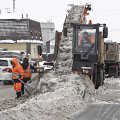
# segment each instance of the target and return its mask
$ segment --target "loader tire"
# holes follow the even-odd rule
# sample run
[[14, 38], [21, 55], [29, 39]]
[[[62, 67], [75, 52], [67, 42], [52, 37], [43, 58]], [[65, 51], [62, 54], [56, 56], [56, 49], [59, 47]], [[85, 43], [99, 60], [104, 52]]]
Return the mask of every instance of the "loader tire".
[[118, 66], [116, 66], [116, 73], [114, 77], [117, 78], [118, 76]]
[[104, 80], [103, 75], [103, 70], [101, 68], [98, 73], [97, 71], [97, 80], [95, 85], [95, 89], [96, 89], [100, 88], [98, 87], [104, 84], [104, 82], [103, 78]]

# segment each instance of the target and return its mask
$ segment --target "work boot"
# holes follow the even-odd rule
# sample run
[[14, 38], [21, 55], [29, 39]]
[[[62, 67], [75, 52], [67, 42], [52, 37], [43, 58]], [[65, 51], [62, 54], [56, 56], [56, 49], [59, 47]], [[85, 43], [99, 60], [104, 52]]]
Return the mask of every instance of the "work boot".
[[19, 96], [20, 98], [21, 96], [21, 92], [18, 92]]
[[22, 95], [24, 95], [24, 89], [22, 89], [21, 92]]
[[19, 93], [17, 91], [16, 95], [18, 95], [14, 98], [17, 99], [19, 98]]
[[22, 95], [24, 95], [24, 91], [22, 91]]
[[17, 92], [16, 95], [17, 93], [17, 97], [14, 98], [17, 99], [21, 97], [21, 92]]

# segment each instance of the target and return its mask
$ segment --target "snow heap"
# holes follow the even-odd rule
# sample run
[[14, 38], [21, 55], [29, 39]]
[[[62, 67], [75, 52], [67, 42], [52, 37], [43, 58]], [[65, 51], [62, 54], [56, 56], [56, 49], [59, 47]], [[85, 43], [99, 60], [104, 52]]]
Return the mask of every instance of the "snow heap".
[[[0, 112], [0, 119], [9, 120], [13, 119], [22, 120], [22, 119], [29, 120], [66, 120], [70, 119], [73, 115], [83, 110], [86, 106], [94, 101], [95, 101], [94, 85], [92, 83], [88, 78], [83, 75], [80, 75], [72, 73], [72, 28], [68, 26], [68, 37], [63, 37], [62, 35], [62, 41], [61, 39], [60, 44], [59, 53], [56, 62], [56, 71], [50, 72], [46, 74], [41, 78], [39, 79], [42, 81], [40, 86], [39, 81], [35, 81], [37, 82], [33, 84], [35, 85], [39, 85], [37, 89], [41, 91], [35, 96], [33, 96], [24, 103], [13, 108], [6, 110]], [[70, 23], [75, 22], [79, 22], [80, 18], [80, 14], [84, 7], [85, 6], [81, 6], [77, 5], [78, 6], [72, 6], [71, 10], [70, 10], [67, 18], [67, 22]], [[82, 90], [85, 90], [86, 88], [86, 93], [84, 98], [82, 98]]]

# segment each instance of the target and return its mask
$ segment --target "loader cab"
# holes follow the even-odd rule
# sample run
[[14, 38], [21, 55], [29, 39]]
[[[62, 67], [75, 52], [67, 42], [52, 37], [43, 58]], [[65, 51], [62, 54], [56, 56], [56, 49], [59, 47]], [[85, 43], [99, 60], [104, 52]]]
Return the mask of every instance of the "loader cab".
[[[104, 38], [107, 38], [108, 30], [105, 24], [73, 24], [73, 47], [72, 45], [73, 58], [72, 71], [74, 72], [78, 72], [87, 74], [90, 78], [92, 78], [94, 84], [96, 89], [102, 84], [103, 84], [104, 76]], [[102, 31], [101, 29], [102, 27]]]
[[[73, 58], [72, 71], [75, 72], [86, 74], [90, 77], [95, 85], [96, 90], [100, 85], [102, 85], [104, 81], [105, 72], [104, 67], [104, 38], [107, 38], [108, 33], [108, 29], [105, 24], [73, 24], [73, 47], [72, 45]], [[101, 32], [101, 27], [103, 28]]]

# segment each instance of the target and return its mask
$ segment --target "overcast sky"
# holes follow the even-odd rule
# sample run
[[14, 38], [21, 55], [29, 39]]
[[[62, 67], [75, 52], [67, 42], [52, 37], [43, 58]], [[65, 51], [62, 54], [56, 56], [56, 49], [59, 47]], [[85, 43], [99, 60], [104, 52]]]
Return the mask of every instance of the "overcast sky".
[[[83, 5], [86, 3], [91, 3], [92, 7], [93, 10], [91, 11], [89, 17], [88, 15], [87, 20], [91, 19], [93, 23], [106, 23], [109, 29], [109, 36], [107, 39], [115, 41], [120, 42], [120, 36], [119, 38], [120, 32], [120, 0], [16, 0], [16, 13], [24, 13], [24, 14], [28, 13], [30, 18], [37, 21], [42, 22], [51, 21], [55, 23], [55, 29], [61, 31], [62, 29], [64, 20], [67, 13], [67, 11], [70, 7], [67, 5], [72, 3], [76, 5]], [[12, 4], [13, 0], [0, 0], [0, 10], [1, 8], [2, 12], [5, 12], [7, 10], [4, 8], [10, 8], [9, 11], [12, 11]]]

